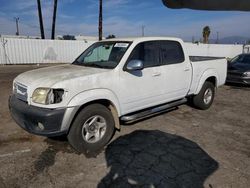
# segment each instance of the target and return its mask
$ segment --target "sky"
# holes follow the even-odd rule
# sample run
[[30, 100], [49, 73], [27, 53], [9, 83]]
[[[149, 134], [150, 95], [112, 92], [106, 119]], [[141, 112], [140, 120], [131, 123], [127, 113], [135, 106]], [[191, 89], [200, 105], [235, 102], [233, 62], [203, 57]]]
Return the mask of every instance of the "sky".
[[[182, 39], [191, 41], [194, 36], [195, 41], [202, 38], [202, 28], [207, 25], [210, 26], [212, 39], [216, 39], [217, 31], [220, 38], [232, 36], [241, 36], [250, 38], [250, 12], [230, 11], [202, 11], [183, 9], [173, 10], [164, 6], [161, 0], [103, 0], [103, 28], [104, 36], [108, 36], [109, 34], [113, 34], [118, 37], [133, 36], [142, 36], [142, 26], [145, 26], [145, 36], [173, 36], [182, 38]], [[98, 0], [58, 0], [57, 18], [56, 25], [56, 35], [84, 35], [97, 36], [98, 32]], [[15, 34], [16, 30], [14, 17], [20, 17], [19, 25], [20, 35], [40, 36], [39, 23], [37, 9], [37, 0], [0, 0], [0, 34]], [[53, 0], [41, 0], [46, 38], [50, 37], [51, 31], [53, 8]]]

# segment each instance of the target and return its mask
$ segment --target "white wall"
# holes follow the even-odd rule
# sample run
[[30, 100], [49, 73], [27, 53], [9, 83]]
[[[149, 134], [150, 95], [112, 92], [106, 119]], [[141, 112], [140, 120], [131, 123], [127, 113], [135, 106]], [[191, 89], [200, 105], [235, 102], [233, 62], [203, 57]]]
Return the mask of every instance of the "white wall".
[[[73, 40], [75, 41], [63, 40], [51, 40], [29, 39], [5, 38], [0, 38], [0, 64], [27, 64], [50, 63], [70, 63], [88, 47], [96, 41], [91, 40], [85, 41], [81, 41]], [[232, 45], [210, 44], [199, 44], [185, 43], [185, 46], [190, 56], [204, 56], [223, 57], [232, 58], [237, 55], [243, 52], [243, 45]]]
[[237, 45], [211, 44], [203, 44], [201, 43], [197, 44], [189, 43], [185, 43], [186, 48], [190, 56], [206, 56], [211, 57], [209, 56], [216, 57], [221, 57], [232, 58], [239, 54], [241, 54], [243, 51], [243, 45]]
[[0, 38], [0, 64], [34, 64], [41, 63], [70, 63], [88, 47], [96, 41], [80, 41], [58, 40], [50, 40], [30, 39], [26, 39], [4, 38]]

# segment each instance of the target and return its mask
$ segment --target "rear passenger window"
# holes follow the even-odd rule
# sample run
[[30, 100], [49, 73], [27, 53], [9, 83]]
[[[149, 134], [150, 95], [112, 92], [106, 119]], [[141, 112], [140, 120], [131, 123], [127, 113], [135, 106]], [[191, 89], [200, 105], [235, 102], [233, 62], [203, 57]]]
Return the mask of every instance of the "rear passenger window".
[[144, 64], [144, 68], [158, 66], [160, 65], [159, 56], [159, 42], [155, 41], [150, 41], [148, 42], [144, 42], [137, 45], [132, 52], [128, 60], [128, 61], [133, 60], [142, 60]]
[[160, 52], [163, 66], [164, 65], [175, 64], [184, 62], [184, 55], [182, 47], [180, 43], [175, 41], [161, 41], [160, 44]]

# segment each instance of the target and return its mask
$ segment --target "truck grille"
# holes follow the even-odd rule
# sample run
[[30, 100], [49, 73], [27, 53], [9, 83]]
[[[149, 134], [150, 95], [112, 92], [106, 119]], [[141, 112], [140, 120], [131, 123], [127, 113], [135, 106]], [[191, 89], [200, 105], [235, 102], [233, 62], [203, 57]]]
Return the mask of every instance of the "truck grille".
[[27, 102], [27, 86], [24, 85], [17, 82], [15, 82], [14, 85], [14, 93], [18, 99], [22, 100], [23, 101]]

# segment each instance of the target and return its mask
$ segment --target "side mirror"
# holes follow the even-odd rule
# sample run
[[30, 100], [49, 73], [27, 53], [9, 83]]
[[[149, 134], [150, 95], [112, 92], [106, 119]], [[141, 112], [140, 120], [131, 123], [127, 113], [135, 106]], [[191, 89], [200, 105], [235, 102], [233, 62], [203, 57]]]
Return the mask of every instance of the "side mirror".
[[126, 67], [127, 72], [128, 71], [132, 71], [141, 70], [144, 68], [143, 63], [143, 61], [139, 60], [132, 60], [130, 61], [129, 61]]

